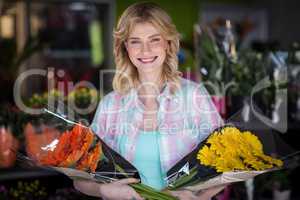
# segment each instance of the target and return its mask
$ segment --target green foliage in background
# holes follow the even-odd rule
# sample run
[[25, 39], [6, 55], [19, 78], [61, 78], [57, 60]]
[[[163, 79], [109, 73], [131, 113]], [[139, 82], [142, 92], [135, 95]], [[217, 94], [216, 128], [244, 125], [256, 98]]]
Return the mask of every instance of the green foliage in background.
[[199, 42], [199, 46], [198, 59], [199, 59], [204, 81], [209, 81], [216, 85], [220, 87], [228, 85], [230, 89], [228, 90], [229, 94], [233, 95], [242, 96], [250, 96], [252, 90], [255, 85], [260, 81], [265, 78], [270, 76], [269, 63], [268, 64], [267, 54], [261, 53], [250, 49], [240, 50], [237, 54], [236, 59], [229, 59], [222, 51], [215, 40], [212, 34], [207, 31], [203, 31], [200, 38]]
[[[209, 28], [202, 30], [198, 40], [196, 56], [199, 61], [203, 81], [206, 83], [206, 87], [211, 95], [214, 95], [245, 98], [254, 95], [255, 102], [263, 105], [264, 109], [268, 112], [272, 110], [275, 102], [276, 91], [287, 88], [287, 80], [279, 80], [274, 77], [274, 69], [279, 70], [278, 66], [274, 66], [273, 59], [275, 56], [274, 52], [267, 51], [263, 52], [259, 52], [252, 49], [245, 49], [239, 50], [229, 58], [219, 45], [220, 41], [217, 42]], [[262, 84], [266, 87], [254, 93], [254, 88], [257, 87], [260, 82], [265, 82]], [[277, 71], [283, 77], [284, 71], [281, 72]], [[284, 63], [280, 68], [284, 69]]]

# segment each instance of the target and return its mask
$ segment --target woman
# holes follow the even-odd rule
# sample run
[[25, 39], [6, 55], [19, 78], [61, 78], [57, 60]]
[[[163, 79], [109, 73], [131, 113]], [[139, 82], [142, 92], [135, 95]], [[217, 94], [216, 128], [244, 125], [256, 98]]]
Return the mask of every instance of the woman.
[[[177, 53], [179, 49], [179, 35], [175, 26], [166, 12], [156, 5], [151, 3], [137, 3], [127, 8], [120, 18], [114, 33], [114, 53], [116, 66], [116, 71], [113, 81], [114, 91], [105, 96], [100, 103], [95, 117], [91, 127], [97, 135], [103, 139], [107, 144], [122, 155], [138, 169], [142, 182], [160, 190], [166, 186], [165, 178], [167, 170], [188, 153], [200, 142], [204, 140], [212, 130], [220, 126], [222, 122], [203, 85], [192, 82], [181, 78], [178, 68]], [[105, 199], [143, 199], [127, 184], [139, 182], [134, 179], [125, 179], [108, 184], [98, 184], [81, 181], [74, 181], [75, 188], [89, 195], [99, 196]], [[199, 196], [187, 191], [179, 191], [171, 193], [181, 199], [190, 199], [209, 198], [223, 188], [216, 188], [202, 192]]]

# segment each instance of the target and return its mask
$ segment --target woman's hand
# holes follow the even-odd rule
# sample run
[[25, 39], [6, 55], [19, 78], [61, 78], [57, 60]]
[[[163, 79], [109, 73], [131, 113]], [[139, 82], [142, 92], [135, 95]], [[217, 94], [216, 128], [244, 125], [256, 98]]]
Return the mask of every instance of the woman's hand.
[[201, 192], [195, 193], [194, 193], [190, 191], [186, 190], [170, 191], [171, 194], [176, 197], [180, 200], [209, 200], [224, 189], [227, 186], [219, 186], [211, 188], [204, 190], [199, 191]]
[[201, 191], [197, 193], [198, 199], [205, 200], [209, 200], [213, 197], [215, 196], [224, 189], [227, 185], [221, 185], [223, 186], [218, 186], [210, 188], [205, 190], [201, 190]]
[[169, 191], [171, 194], [172, 195], [180, 200], [197, 200], [200, 198], [193, 193], [193, 192], [186, 190], [179, 190], [177, 191]]
[[129, 179], [124, 179], [112, 182], [113, 183], [104, 184], [100, 184], [93, 182], [89, 181], [75, 180], [74, 183], [74, 187], [81, 192], [87, 195], [104, 198], [102, 199], [107, 200], [143, 200], [143, 198], [131, 187], [127, 184], [137, 183], [140, 181], [139, 180], [132, 178], [127, 178]]

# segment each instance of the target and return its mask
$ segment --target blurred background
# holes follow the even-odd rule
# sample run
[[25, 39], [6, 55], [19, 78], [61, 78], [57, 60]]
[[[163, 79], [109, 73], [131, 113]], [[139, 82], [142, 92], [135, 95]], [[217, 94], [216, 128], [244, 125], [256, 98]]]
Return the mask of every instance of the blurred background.
[[[73, 102], [67, 109], [76, 111], [69, 117], [85, 119], [87, 123], [92, 120], [98, 101], [113, 89], [111, 85], [114, 67], [112, 48], [112, 32], [118, 18], [127, 7], [137, 1], [133, 0], [17, 0], [0, 0], [0, 173], [0, 199], [48, 199], [94, 199], [80, 194], [73, 189], [71, 180], [58, 173], [22, 166], [18, 161], [16, 153], [10, 150], [12, 147], [34, 159], [40, 154], [40, 145], [48, 143], [52, 133], [41, 121], [36, 122], [34, 132], [28, 129], [30, 117], [19, 107], [34, 108], [41, 108], [48, 104], [53, 98], [58, 105]], [[276, 140], [272, 135], [270, 142], [275, 154], [284, 149], [299, 151], [300, 111], [300, 0], [190, 0], [182, 1], [162, 0], [153, 0], [170, 14], [181, 35], [181, 48], [178, 54], [179, 66], [185, 77], [197, 82], [204, 82], [219, 112], [224, 120], [233, 121], [237, 120], [247, 122], [253, 115], [249, 109], [251, 99], [257, 111], [271, 124], [272, 133], [276, 134]], [[300, 199], [300, 193], [297, 189], [297, 175], [299, 175], [299, 158], [288, 169], [260, 176], [247, 182], [233, 184], [214, 199], [287, 199]], [[85, 108], [89, 108], [87, 112], [76, 112]]]

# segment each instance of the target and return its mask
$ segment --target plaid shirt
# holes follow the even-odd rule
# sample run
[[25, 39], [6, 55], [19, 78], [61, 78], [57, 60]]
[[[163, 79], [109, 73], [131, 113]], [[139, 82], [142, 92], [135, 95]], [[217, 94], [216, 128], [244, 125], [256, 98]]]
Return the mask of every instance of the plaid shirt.
[[[173, 166], [179, 160], [189, 153], [215, 129], [223, 124], [223, 122], [203, 85], [181, 78], [181, 88], [174, 93], [176, 94], [171, 94], [170, 89], [170, 84], [167, 82], [161, 93], [157, 98], [159, 105], [157, 116], [158, 124], [158, 129], [160, 136], [159, 146], [162, 171], [165, 172]], [[99, 104], [93, 121], [91, 127], [96, 134], [107, 144], [116, 151], [120, 153], [120, 149], [119, 138], [125, 133], [128, 139], [125, 145], [125, 155], [123, 155], [128, 161], [132, 163], [135, 151], [135, 145], [140, 126], [143, 121], [143, 105], [139, 99], [136, 89], [132, 89], [125, 95], [121, 95], [114, 91], [111, 92], [104, 97]]]

